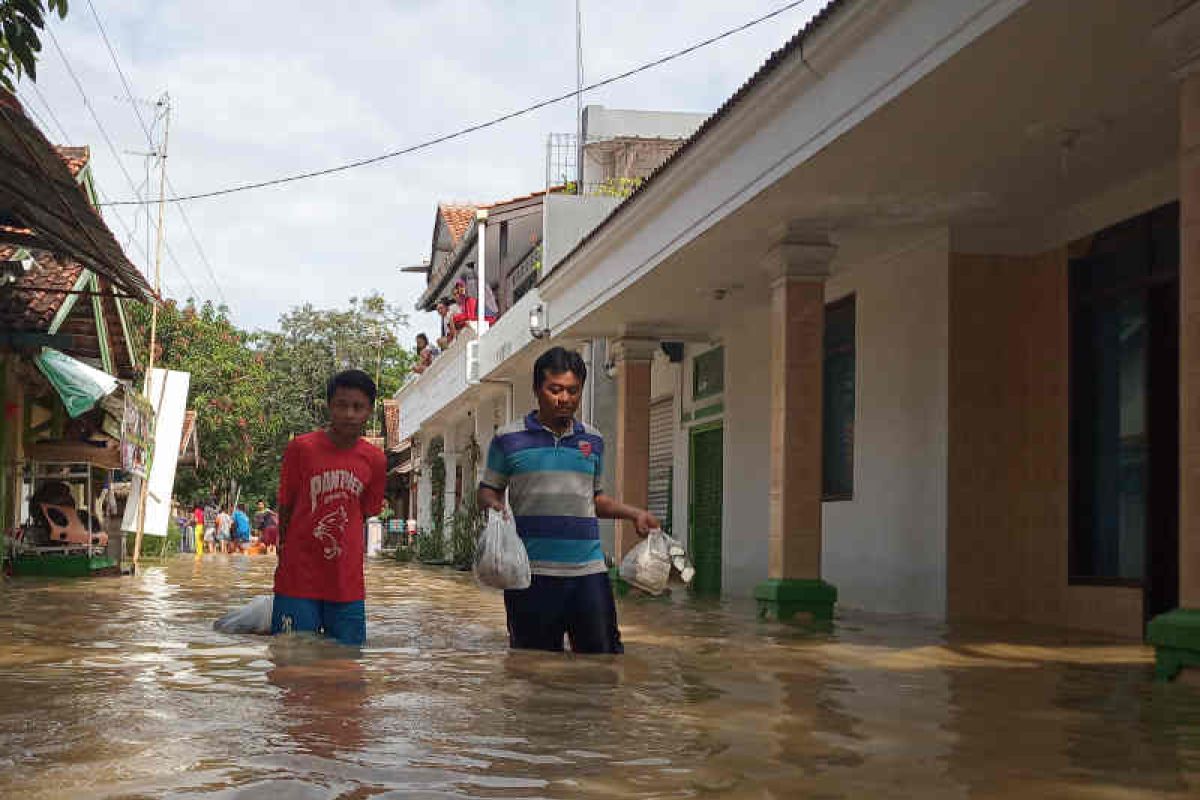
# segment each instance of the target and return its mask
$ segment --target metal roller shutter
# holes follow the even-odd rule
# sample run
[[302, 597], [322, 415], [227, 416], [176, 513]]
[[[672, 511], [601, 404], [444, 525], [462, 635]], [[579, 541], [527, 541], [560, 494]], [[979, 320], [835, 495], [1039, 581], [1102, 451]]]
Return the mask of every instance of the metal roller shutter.
[[672, 487], [673, 461], [673, 398], [669, 397], [651, 404], [650, 413], [649, 470], [648, 504], [649, 510], [654, 514], [669, 528]]

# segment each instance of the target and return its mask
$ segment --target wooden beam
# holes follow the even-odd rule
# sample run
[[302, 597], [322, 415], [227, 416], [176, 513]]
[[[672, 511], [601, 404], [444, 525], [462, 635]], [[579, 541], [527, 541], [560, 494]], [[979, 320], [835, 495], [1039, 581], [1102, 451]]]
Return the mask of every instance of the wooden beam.
[[73, 293], [68, 295], [56, 313], [47, 332], [52, 334], [56, 333], [74, 309], [79, 297], [78, 292], [83, 292], [93, 274], [86, 268], [81, 271], [79, 277], [72, 289]]
[[0, 347], [10, 347], [14, 349], [33, 348], [45, 346], [61, 350], [72, 348], [75, 344], [74, 337], [68, 334], [54, 334], [38, 331], [0, 331]]
[[112, 351], [112, 344], [109, 335], [108, 326], [101, 298], [99, 294], [100, 289], [98, 280], [93, 274], [90, 286], [94, 293], [91, 298], [94, 322], [96, 326], [101, 358], [104, 370], [114, 376], [116, 371]]

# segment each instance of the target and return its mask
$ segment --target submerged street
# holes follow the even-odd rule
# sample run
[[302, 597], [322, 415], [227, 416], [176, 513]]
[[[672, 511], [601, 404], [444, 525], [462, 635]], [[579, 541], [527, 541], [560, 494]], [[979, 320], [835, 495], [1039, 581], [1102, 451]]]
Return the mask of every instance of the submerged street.
[[268, 590], [274, 558], [206, 556], [200, 563], [180, 556], [140, 577], [67, 581], [20, 579], [7, 586], [0, 618], [0, 797], [29, 798], [120, 797], [554, 797], [1105, 797], [1194, 796], [1200, 786], [1200, 690], [1152, 681], [1152, 649], [1081, 634], [1021, 628], [953, 628], [900, 618], [842, 613], [832, 634], [755, 621], [752, 608], [699, 603], [678, 590], [672, 600], [623, 599], [619, 608], [627, 655], [618, 658], [508, 652], [501, 596], [479, 589], [469, 574], [379, 560], [367, 565], [368, 646], [360, 655], [323, 642], [216, 634], [211, 622], [226, 610]]

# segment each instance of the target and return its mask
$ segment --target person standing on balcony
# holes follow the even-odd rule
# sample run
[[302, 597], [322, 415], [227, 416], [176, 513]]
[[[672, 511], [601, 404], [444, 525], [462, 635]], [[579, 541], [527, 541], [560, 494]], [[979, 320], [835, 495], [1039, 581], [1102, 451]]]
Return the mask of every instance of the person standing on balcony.
[[[452, 318], [453, 326], [456, 331], [463, 329], [469, 323], [478, 320], [478, 300], [469, 294], [466, 282], [460, 279], [455, 282], [453, 293], [453, 297], [460, 310]], [[494, 323], [496, 319], [495, 315], [487, 316], [485, 309], [485, 320], [489, 325]]]
[[438, 347], [444, 352], [453, 340], [455, 332], [454, 323], [454, 318], [459, 312], [458, 306], [450, 299], [444, 297], [439, 299], [436, 305], [436, 309], [441, 321], [442, 333], [437, 342]]
[[416, 363], [413, 368], [413, 372], [419, 374], [425, 371], [431, 366], [433, 358], [437, 356], [440, 352], [429, 341], [425, 333], [418, 333], [416, 337], [416, 352], [417, 358]]
[[486, 469], [477, 494], [481, 510], [495, 510], [506, 515], [505, 491], [530, 560], [532, 582], [528, 589], [504, 592], [510, 645], [514, 649], [562, 651], [566, 635], [574, 653], [623, 653], [614, 600], [599, 536], [598, 518], [630, 519], [641, 537], [661, 524], [651, 512], [625, 505], [602, 492], [604, 439], [597, 430], [575, 419], [588, 371], [581, 355], [556, 346], [542, 355], [534, 365], [533, 382], [538, 408], [521, 419], [498, 430], [489, 448]]

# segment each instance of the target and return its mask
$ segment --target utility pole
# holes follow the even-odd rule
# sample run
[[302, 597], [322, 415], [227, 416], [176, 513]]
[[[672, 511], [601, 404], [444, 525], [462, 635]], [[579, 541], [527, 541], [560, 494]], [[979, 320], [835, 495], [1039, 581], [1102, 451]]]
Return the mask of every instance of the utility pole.
[[[170, 107], [169, 95], [164, 93], [160, 101], [164, 108], [165, 121], [162, 147], [159, 154], [160, 172], [160, 195], [158, 207], [157, 234], [155, 257], [154, 289], [156, 295], [161, 295], [161, 268], [165, 203], [166, 163], [169, 137]], [[153, 446], [157, 415], [156, 410], [150, 427], [151, 449], [140, 485], [136, 535], [133, 556], [134, 573], [138, 571], [141, 547], [144, 533], [148, 486], [153, 458]], [[154, 404], [150, 395], [152, 374], [154, 369], [159, 301], [157, 296], [152, 306], [151, 326], [147, 367], [142, 391], [154, 409]], [[160, 407], [166, 384], [165, 376], [159, 388]]]

